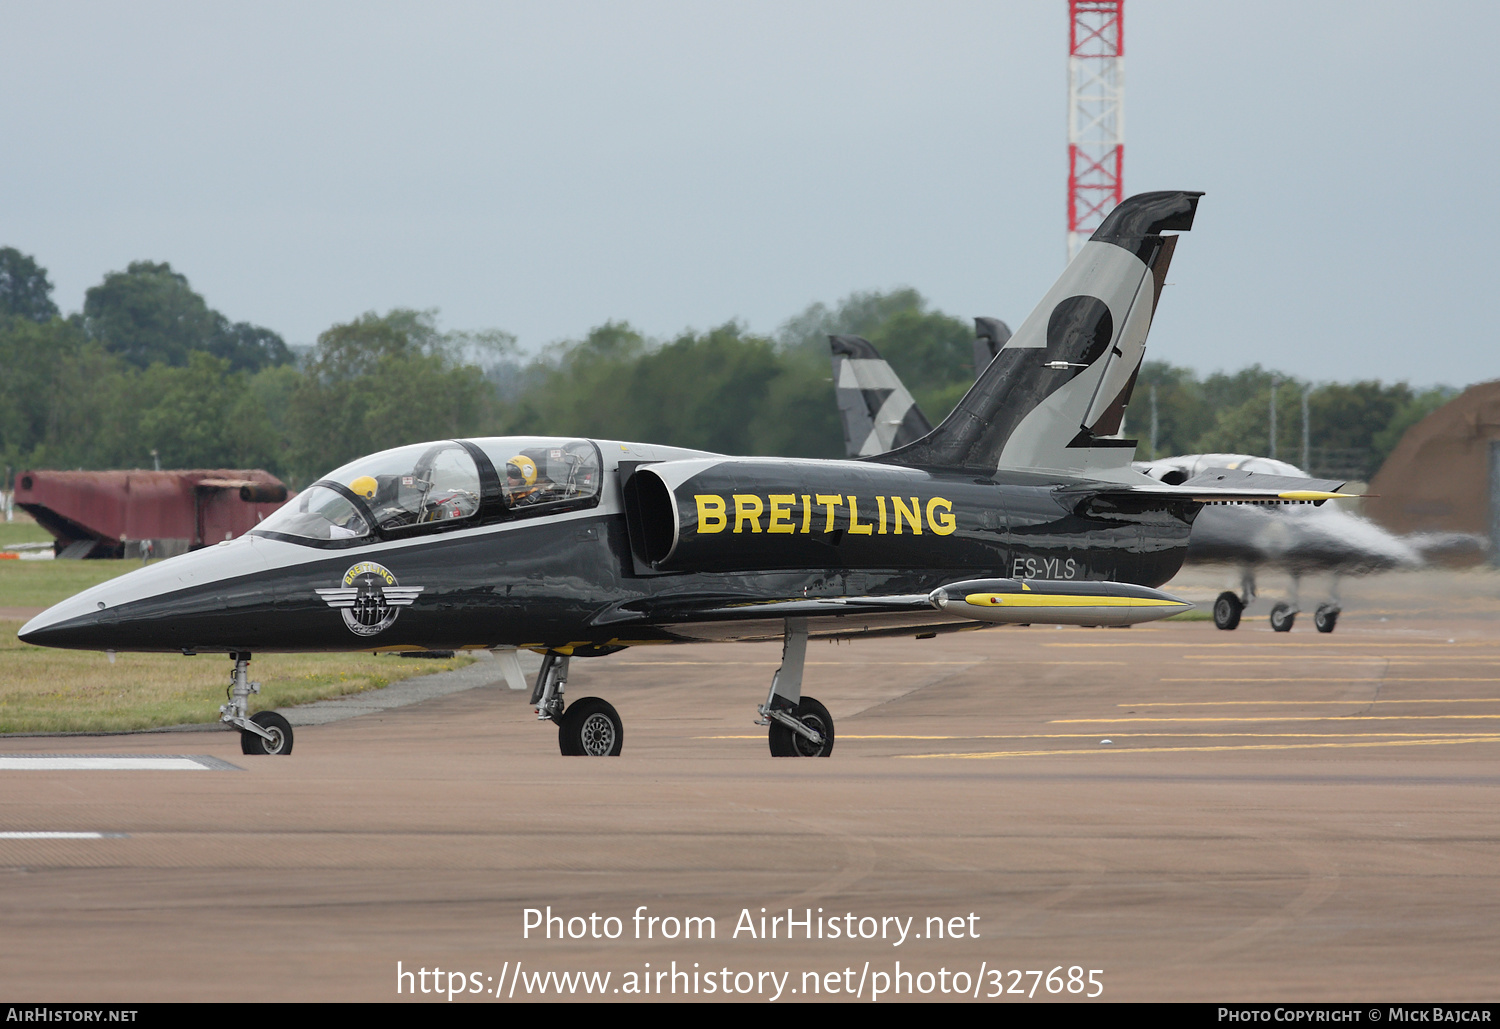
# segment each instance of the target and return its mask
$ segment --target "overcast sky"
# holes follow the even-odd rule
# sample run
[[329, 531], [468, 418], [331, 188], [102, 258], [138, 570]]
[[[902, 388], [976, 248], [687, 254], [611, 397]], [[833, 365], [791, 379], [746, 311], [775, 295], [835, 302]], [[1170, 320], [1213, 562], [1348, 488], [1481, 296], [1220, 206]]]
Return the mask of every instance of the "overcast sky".
[[[954, 316], [997, 315], [1017, 326], [1059, 273], [1065, 257], [1066, 0], [911, 2], [316, 3], [3, 3], [0, 36], [0, 177], [7, 200], [0, 242], [32, 254], [50, 271], [59, 307], [77, 311], [87, 288], [134, 259], [170, 260], [217, 309], [302, 342], [368, 309], [438, 308], [445, 328], [511, 330], [529, 350], [620, 318], [655, 336], [739, 319], [766, 333], [816, 299], [831, 303], [852, 291], [912, 285]], [[1500, 269], [1496, 256], [1500, 4], [1127, 0], [1125, 190], [1205, 189], [1196, 228], [1180, 244], [1147, 354], [1207, 371], [1259, 362], [1310, 379], [1384, 378], [1460, 385], [1500, 376], [1500, 354], [1484, 311]]]

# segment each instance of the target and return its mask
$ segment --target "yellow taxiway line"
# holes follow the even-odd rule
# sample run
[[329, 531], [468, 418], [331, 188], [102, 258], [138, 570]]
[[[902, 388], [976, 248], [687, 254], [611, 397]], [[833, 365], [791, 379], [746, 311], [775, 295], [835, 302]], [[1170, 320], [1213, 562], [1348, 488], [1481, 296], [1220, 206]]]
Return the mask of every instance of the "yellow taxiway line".
[[1372, 682], [1385, 683], [1414, 682], [1467, 682], [1500, 683], [1500, 677], [1392, 677], [1382, 676], [1375, 678], [1349, 676], [1329, 677], [1290, 676], [1286, 677], [1221, 677], [1161, 678], [1161, 683], [1278, 683], [1291, 682], [1324, 683], [1328, 682], [1339, 683], [1351, 682], [1362, 683]]
[[1110, 725], [1130, 723], [1199, 723], [1286, 722], [1337, 721], [1341, 722], [1398, 720], [1406, 721], [1453, 720], [1500, 720], [1500, 714], [1402, 715], [1343, 715], [1331, 714], [1324, 716], [1283, 716], [1269, 715], [1262, 717], [1171, 717], [1155, 718], [1102, 716], [1098, 718], [1082, 718], [1050, 720], [1045, 724], [1103, 724]]
[[[1223, 739], [1237, 738], [1307, 739], [1326, 739], [1373, 738], [1384, 739], [1407, 738], [1427, 739], [1438, 738], [1431, 732], [1302, 733], [1298, 732], [1269, 732], [1255, 733], [1233, 732], [1125, 732], [1108, 734], [1111, 738], [1190, 739], [1204, 738]], [[1062, 739], [1097, 739], [1101, 732], [1086, 733], [1014, 734], [945, 735], [939, 734], [846, 734], [836, 737], [842, 740], [925, 740], [929, 741]], [[764, 733], [700, 736], [692, 738], [701, 740], [758, 740], [766, 738]], [[1500, 734], [1488, 734], [1483, 738], [1500, 740]]]
[[1121, 703], [1116, 706], [1123, 708], [1233, 706], [1291, 705], [1353, 705], [1362, 706], [1374, 704], [1434, 704], [1457, 703], [1500, 703], [1500, 697], [1485, 698], [1431, 698], [1366, 700], [1362, 699], [1336, 700], [1245, 700]]
[[1122, 748], [1095, 747], [1090, 749], [1002, 751], [975, 753], [947, 753], [898, 755], [910, 759], [981, 759], [1073, 755], [1169, 753], [1284, 750], [1301, 749], [1345, 749], [1360, 748], [1456, 745], [1470, 743], [1500, 743], [1500, 734], [1474, 737], [1440, 737], [1383, 741], [1322, 743], [1256, 744], [1209, 746]]

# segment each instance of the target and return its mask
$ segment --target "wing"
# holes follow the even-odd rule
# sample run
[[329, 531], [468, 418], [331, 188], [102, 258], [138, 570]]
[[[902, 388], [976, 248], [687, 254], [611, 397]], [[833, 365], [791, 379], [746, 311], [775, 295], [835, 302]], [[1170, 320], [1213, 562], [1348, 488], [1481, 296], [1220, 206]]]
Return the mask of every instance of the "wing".
[[384, 586], [383, 592], [387, 604], [391, 606], [410, 606], [425, 587]]
[[1189, 609], [1193, 605], [1149, 587], [1109, 582], [1085, 582], [997, 579], [957, 581], [926, 593], [885, 596], [761, 599], [727, 596], [699, 596], [637, 601], [607, 610], [594, 620], [598, 627], [653, 626], [684, 640], [748, 640], [781, 638], [787, 619], [805, 620], [810, 637], [832, 639], [975, 629], [988, 624], [1043, 624], [1126, 625], [1163, 618]]
[[358, 594], [358, 588], [321, 588], [314, 590], [329, 606], [336, 609], [354, 607]]

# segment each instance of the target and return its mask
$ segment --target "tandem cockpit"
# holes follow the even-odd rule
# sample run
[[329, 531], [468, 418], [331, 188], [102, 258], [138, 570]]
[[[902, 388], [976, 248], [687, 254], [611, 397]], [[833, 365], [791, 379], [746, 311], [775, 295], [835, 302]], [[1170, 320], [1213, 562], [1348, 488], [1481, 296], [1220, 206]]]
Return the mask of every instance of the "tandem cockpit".
[[535, 437], [494, 437], [433, 442], [400, 447], [359, 458], [321, 478], [252, 530], [252, 534], [308, 545], [338, 548], [378, 538], [393, 539], [595, 506], [599, 500], [602, 463], [598, 447], [590, 440]]

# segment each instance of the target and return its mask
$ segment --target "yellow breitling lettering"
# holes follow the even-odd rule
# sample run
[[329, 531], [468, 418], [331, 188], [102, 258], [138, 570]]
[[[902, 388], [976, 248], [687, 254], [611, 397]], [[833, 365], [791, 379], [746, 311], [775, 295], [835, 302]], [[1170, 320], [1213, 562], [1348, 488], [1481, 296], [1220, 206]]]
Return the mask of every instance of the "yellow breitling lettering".
[[802, 501], [803, 514], [801, 528], [800, 532], [807, 535], [810, 531], [811, 507], [812, 507], [810, 495], [802, 495], [801, 499]]
[[717, 533], [723, 531], [727, 526], [726, 504], [723, 497], [715, 495], [695, 495], [698, 515], [697, 533], [702, 534]]
[[825, 532], [830, 533], [834, 531], [835, 516], [834, 507], [842, 506], [843, 500], [842, 495], [821, 495], [816, 495], [816, 503], [826, 508], [827, 516]]
[[750, 521], [752, 533], [761, 533], [761, 528], [759, 519], [764, 509], [761, 499], [756, 495], [733, 494], [733, 498], [735, 502], [735, 518], [734, 533], [741, 533], [745, 522]]
[[893, 508], [894, 534], [902, 534], [902, 521], [904, 517], [910, 525], [914, 534], [921, 534], [923, 530], [921, 516], [921, 505], [918, 497], [912, 497], [910, 509], [900, 497], [892, 497]]
[[[941, 535], [947, 535], [953, 533], [956, 527], [956, 519], [951, 513], [952, 507], [951, 502], [941, 497], [934, 497], [928, 501], [926, 511], [928, 524], [932, 532]], [[942, 507], [945, 513], [940, 516], [934, 515], [934, 508]]]
[[773, 495], [768, 496], [769, 504], [769, 515], [767, 527], [767, 532], [790, 534], [795, 532], [795, 527], [790, 521], [790, 506], [795, 503], [796, 499], [795, 495]]
[[878, 534], [886, 534], [887, 530], [887, 516], [886, 499], [884, 495], [877, 496], [878, 518]]
[[873, 534], [873, 526], [869, 524], [860, 525], [858, 522], [857, 499], [856, 495], [848, 495], [848, 502], [850, 515], [848, 531], [852, 534]]

